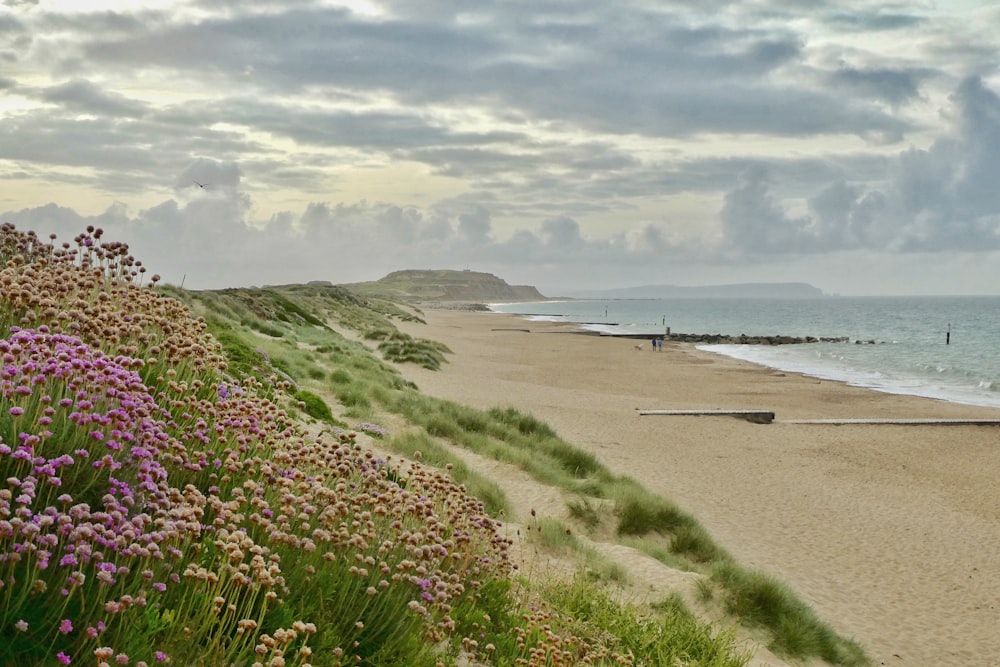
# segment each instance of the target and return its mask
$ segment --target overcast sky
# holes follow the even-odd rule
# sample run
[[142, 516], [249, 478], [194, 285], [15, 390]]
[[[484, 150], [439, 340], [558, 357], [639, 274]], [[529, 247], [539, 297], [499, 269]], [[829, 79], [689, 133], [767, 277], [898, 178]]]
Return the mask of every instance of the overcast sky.
[[145, 0], [0, 0], [0, 220], [67, 240], [91, 223], [104, 229], [168, 282], [196, 289], [326, 280], [338, 283], [372, 280], [396, 269], [471, 268], [554, 295], [578, 288], [800, 280], [842, 294], [999, 294], [1000, 286], [1000, 9], [993, 0], [886, 1], [760, 0]]

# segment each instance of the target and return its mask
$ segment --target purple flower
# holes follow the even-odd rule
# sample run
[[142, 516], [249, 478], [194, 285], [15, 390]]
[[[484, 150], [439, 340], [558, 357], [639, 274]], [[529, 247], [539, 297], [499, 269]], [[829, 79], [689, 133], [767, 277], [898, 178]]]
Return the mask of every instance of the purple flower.
[[71, 619], [63, 619], [59, 626], [59, 631], [64, 634], [67, 634], [73, 631], [73, 625]]
[[63, 652], [59, 652], [56, 656], [60, 663], [64, 665], [69, 665], [71, 662], [71, 657]]
[[9, 411], [10, 415], [15, 416], [19, 416], [24, 414], [24, 409], [20, 407], [12, 407]]

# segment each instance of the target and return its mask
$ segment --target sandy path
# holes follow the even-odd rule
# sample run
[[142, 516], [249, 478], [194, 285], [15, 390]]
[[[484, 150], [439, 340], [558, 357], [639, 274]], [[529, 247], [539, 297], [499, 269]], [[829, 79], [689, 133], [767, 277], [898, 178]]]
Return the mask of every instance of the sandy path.
[[[439, 373], [406, 367], [404, 371], [425, 393], [479, 407], [514, 406], [547, 422], [567, 440], [596, 454], [607, 466], [668, 497], [698, 518], [717, 541], [742, 563], [776, 575], [791, 586], [841, 633], [859, 639], [877, 664], [1000, 667], [1000, 426], [821, 426], [780, 423], [788, 419], [844, 417], [1000, 417], [1000, 410], [955, 405], [932, 400], [889, 395], [770, 370], [669, 343], [662, 353], [634, 349], [637, 342], [568, 334], [564, 325], [528, 322], [507, 315], [428, 309], [425, 325], [405, 323], [399, 328], [417, 336], [445, 342], [455, 353]], [[637, 416], [636, 408], [765, 409], [776, 411], [777, 423], [759, 426], [729, 417]]]

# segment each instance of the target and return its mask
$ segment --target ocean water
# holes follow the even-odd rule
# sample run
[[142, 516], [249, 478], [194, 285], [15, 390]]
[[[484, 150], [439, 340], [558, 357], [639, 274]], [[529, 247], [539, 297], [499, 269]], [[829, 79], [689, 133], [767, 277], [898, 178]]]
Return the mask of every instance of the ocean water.
[[577, 300], [491, 305], [494, 311], [525, 315], [527, 319], [569, 321], [598, 332], [662, 334], [667, 326], [673, 333], [847, 337], [850, 342], [771, 346], [751, 345], [698, 345], [703, 349], [777, 369], [843, 382], [886, 392], [929, 397], [962, 404], [1000, 407], [1000, 297], [959, 296], [955, 297], [827, 297], [815, 299], [663, 299]]

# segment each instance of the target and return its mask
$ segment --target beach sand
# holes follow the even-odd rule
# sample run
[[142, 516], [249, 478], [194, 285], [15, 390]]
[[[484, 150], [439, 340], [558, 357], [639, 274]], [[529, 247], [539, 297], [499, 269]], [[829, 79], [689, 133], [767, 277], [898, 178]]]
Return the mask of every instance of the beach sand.
[[[660, 353], [641, 341], [572, 334], [568, 325], [528, 321], [505, 314], [429, 309], [422, 312], [428, 324], [400, 323], [400, 328], [414, 336], [444, 342], [454, 353], [439, 372], [407, 367], [402, 370], [424, 393], [477, 407], [513, 406], [548, 423], [567, 441], [590, 452], [616, 473], [630, 476], [696, 517], [717, 542], [742, 564], [772, 574], [786, 583], [838, 632], [861, 642], [877, 665], [998, 667], [1000, 656], [1000, 426], [809, 425], [784, 423], [794, 419], [845, 418], [1000, 418], [1000, 410], [876, 392], [761, 367], [669, 342]], [[764, 409], [776, 412], [776, 422], [762, 426], [732, 417], [639, 416], [636, 409]], [[502, 485], [531, 487], [499, 465], [492, 473]], [[553, 499], [527, 499], [542, 506]]]

